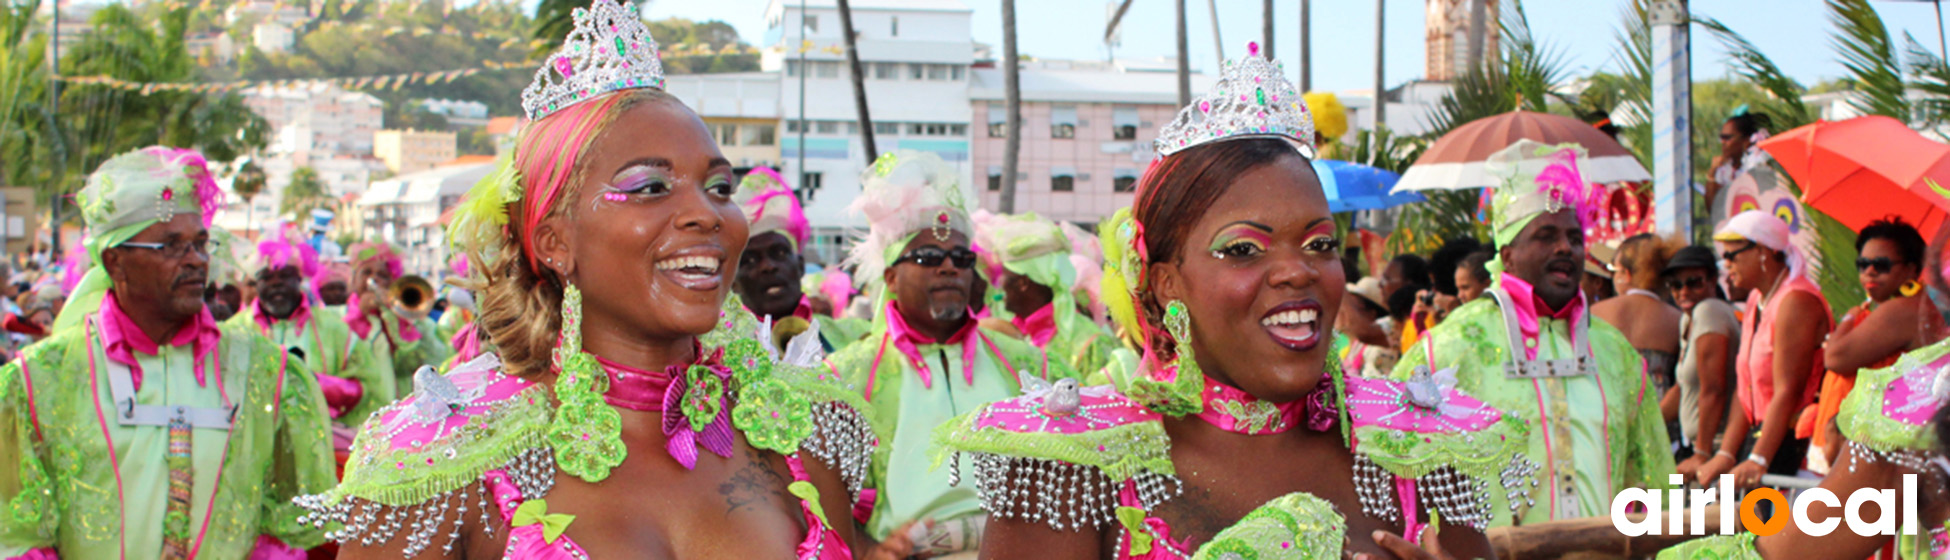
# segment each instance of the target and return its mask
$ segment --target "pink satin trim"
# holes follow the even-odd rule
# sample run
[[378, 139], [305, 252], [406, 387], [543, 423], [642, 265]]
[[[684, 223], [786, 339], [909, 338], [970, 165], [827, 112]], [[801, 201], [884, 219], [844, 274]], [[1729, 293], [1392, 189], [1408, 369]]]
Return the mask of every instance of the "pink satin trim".
[[[542, 524], [509, 527], [509, 538], [504, 548], [504, 558], [514, 560], [586, 560], [590, 557], [567, 533], [559, 535], [554, 543], [546, 542]], [[512, 524], [514, 513], [526, 499], [519, 488], [505, 471], [498, 469], [485, 472], [482, 478], [486, 489], [492, 496], [504, 523]]]
[[[157, 355], [161, 346], [150, 339], [122, 310], [114, 293], [105, 294], [100, 311], [100, 325], [103, 345], [108, 358], [129, 367], [134, 388], [140, 390], [144, 374], [134, 354]], [[206, 306], [187, 324], [180, 328], [167, 345], [174, 346], [192, 346], [194, 375], [200, 387], [205, 384], [206, 358], [215, 353], [222, 334]]]
[[1197, 417], [1228, 432], [1256, 435], [1277, 434], [1295, 427], [1307, 404], [1306, 398], [1285, 403], [1270, 403], [1277, 409], [1277, 418], [1264, 429], [1252, 430], [1241, 425], [1241, 421], [1225, 411], [1224, 404], [1236, 402], [1240, 408], [1261, 400], [1243, 391], [1206, 378], [1204, 382], [1205, 388], [1200, 394], [1204, 404]]
[[306, 552], [292, 547], [274, 537], [267, 535], [260, 535], [253, 549], [249, 554], [248, 560], [300, 560], [306, 558]]
[[51, 548], [39, 548], [31, 549], [20, 555], [10, 557], [6, 560], [60, 560], [59, 552]]
[[1404, 522], [1404, 536], [1411, 543], [1419, 543], [1419, 537], [1426, 524], [1421, 521], [1418, 515], [1418, 497], [1416, 485], [1414, 479], [1398, 476], [1393, 476], [1397, 493], [1401, 505]]
[[[694, 346], [694, 350], [702, 359], [692, 364], [673, 365], [660, 372], [639, 369], [596, 358], [610, 381], [608, 391], [602, 396], [606, 403], [616, 407], [645, 412], [661, 412], [662, 428], [667, 437], [666, 450], [676, 461], [687, 469], [694, 468], [698, 457], [697, 448], [701, 447], [721, 457], [729, 457], [733, 451], [735, 436], [730, 423], [730, 407], [726, 405], [724, 395], [729, 391], [732, 374], [722, 363], [722, 348], [708, 356], [701, 355], [701, 348]], [[682, 408], [685, 395], [690, 387], [684, 371], [693, 366], [705, 367], [720, 383], [717, 415], [701, 432], [693, 430]]]
[[363, 393], [363, 388], [357, 381], [327, 374], [314, 374], [324, 395], [325, 401], [328, 406], [331, 418], [339, 418], [362, 399]]
[[974, 345], [965, 344], [970, 334], [975, 333], [978, 322], [972, 319], [966, 321], [963, 327], [944, 341], [937, 341], [909, 327], [898, 307], [898, 302], [889, 302], [885, 310], [888, 326], [888, 334], [895, 348], [905, 356], [913, 366], [924, 387], [932, 388], [932, 379], [931, 370], [919, 352], [918, 346], [935, 344], [946, 345], [961, 345], [964, 363], [964, 374], [967, 384], [972, 385], [974, 381], [974, 370], [972, 366], [976, 355], [976, 349]]
[[1043, 307], [1026, 317], [1018, 317], [1011, 320], [1012, 325], [1016, 327], [1019, 332], [1026, 336], [1039, 348], [1045, 347], [1054, 337], [1058, 331], [1053, 312], [1054, 303]]
[[[1171, 540], [1171, 528], [1163, 519], [1149, 515], [1148, 509], [1147, 516], [1144, 520], [1144, 529], [1154, 537], [1151, 550], [1147, 553], [1140, 555], [1131, 554], [1130, 548], [1132, 540], [1128, 530], [1124, 531], [1117, 546], [1118, 559], [1153, 560], [1175, 560], [1191, 557], [1189, 537], [1175, 541]], [[1146, 509], [1142, 501], [1137, 498], [1135, 480], [1126, 480], [1120, 488], [1118, 499], [1120, 506], [1142, 509]]]
[[[1540, 317], [1570, 321], [1574, 321], [1582, 315], [1586, 304], [1584, 294], [1580, 291], [1564, 309], [1553, 310], [1540, 298], [1535, 295], [1533, 286], [1511, 274], [1503, 273], [1500, 279], [1501, 288], [1509, 295], [1514, 307], [1513, 311], [1518, 319], [1527, 359], [1535, 359], [1539, 350]], [[1577, 336], [1576, 329], [1571, 329], [1571, 336]]]
[[[298, 306], [291, 315], [283, 320], [295, 324], [298, 334], [302, 335], [309, 324], [312, 316], [310, 309], [309, 298], [300, 297]], [[260, 298], [253, 302], [254, 311], [251, 315], [262, 332], [268, 335], [275, 324], [280, 321], [265, 311], [262, 305], [262, 299]]]

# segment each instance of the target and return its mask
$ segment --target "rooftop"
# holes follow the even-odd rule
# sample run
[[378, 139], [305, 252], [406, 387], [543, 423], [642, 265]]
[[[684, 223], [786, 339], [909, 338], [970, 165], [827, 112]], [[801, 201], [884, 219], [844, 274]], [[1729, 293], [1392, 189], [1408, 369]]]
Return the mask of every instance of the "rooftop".
[[[1054, 66], [1049, 62], [1043, 62], [1021, 69], [1019, 74], [1022, 99], [1026, 101], [1163, 104], [1177, 105], [1177, 79], [1175, 72], [1135, 71], [1126, 66], [1101, 63], [1081, 63], [1069, 68]], [[972, 100], [1001, 100], [1005, 98], [1003, 70], [998, 68], [975, 68], [970, 73], [969, 95]], [[1189, 78], [1193, 96], [1201, 95], [1217, 81], [1213, 76], [1195, 73]]]

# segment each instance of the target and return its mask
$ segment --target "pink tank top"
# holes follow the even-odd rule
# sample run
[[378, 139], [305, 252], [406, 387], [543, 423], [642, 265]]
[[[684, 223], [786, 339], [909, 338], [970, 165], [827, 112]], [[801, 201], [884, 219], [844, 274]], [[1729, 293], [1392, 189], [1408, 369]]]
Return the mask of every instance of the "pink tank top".
[[[1797, 276], [1786, 281], [1763, 306], [1760, 302], [1762, 295], [1758, 290], [1749, 293], [1742, 331], [1744, 344], [1740, 348], [1736, 363], [1738, 376], [1737, 398], [1746, 417], [1756, 430], [1760, 427], [1767, 405], [1775, 396], [1772, 362], [1775, 354], [1773, 329], [1779, 303], [1785, 295], [1795, 292], [1807, 292], [1820, 300], [1821, 320], [1824, 328], [1832, 330], [1833, 318], [1825, 298], [1816, 285], [1804, 276]], [[1805, 407], [1816, 399], [1825, 367], [1823, 354], [1817, 350], [1797, 408]]]

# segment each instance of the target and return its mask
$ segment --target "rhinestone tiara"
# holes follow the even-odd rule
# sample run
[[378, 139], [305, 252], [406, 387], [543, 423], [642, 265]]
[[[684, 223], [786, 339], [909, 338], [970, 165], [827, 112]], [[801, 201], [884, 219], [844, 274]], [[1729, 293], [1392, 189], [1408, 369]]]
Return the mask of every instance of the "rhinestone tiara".
[[665, 83], [663, 69], [658, 54], [659, 47], [640, 17], [634, 2], [620, 4], [615, 0], [595, 0], [589, 7], [573, 9], [574, 26], [557, 52], [548, 58], [522, 93], [521, 104], [528, 118], [534, 121], [585, 100], [619, 90], [638, 88], [663, 88]]
[[1257, 43], [1249, 43], [1246, 57], [1225, 62], [1214, 90], [1197, 99], [1189, 106], [1183, 108], [1172, 122], [1162, 129], [1154, 145], [1160, 157], [1212, 142], [1246, 138], [1277, 138], [1287, 140], [1309, 158], [1314, 156], [1314, 127], [1311, 115], [1300, 92], [1285, 77], [1282, 65], [1262, 56]]

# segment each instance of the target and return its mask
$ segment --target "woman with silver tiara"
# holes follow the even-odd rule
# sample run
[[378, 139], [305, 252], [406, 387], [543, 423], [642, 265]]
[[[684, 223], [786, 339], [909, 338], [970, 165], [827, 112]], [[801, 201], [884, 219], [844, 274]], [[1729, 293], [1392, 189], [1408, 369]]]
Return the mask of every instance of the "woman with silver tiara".
[[1423, 372], [1407, 383], [1342, 375], [1331, 328], [1345, 290], [1339, 235], [1313, 167], [1313, 124], [1302, 100], [1276, 64], [1251, 49], [1248, 57], [1225, 64], [1214, 92], [1197, 100], [1159, 133], [1157, 158], [1140, 181], [1136, 202], [1101, 225], [1106, 261], [1103, 296], [1125, 332], [1139, 333], [1145, 356], [1137, 370], [1098, 387], [1026, 382], [1024, 396], [995, 403], [959, 418], [942, 428], [943, 459], [966, 452], [990, 516], [982, 551], [983, 558], [1338, 558], [1353, 552], [1410, 558], [1491, 557], [1483, 529], [1492, 518], [1489, 493], [1525, 488], [1524, 424], [1455, 389], [1452, 371]]
[[415, 372], [413, 395], [376, 413], [357, 436], [341, 487], [300, 500], [317, 522], [337, 524], [344, 557], [604, 558], [851, 558], [850, 504], [872, 444], [854, 397], [823, 368], [816, 333], [791, 339], [782, 351], [728, 292], [748, 226], [732, 197], [737, 179], [698, 116], [665, 92], [656, 46], [634, 5], [601, 0], [574, 11], [574, 29], [521, 96], [530, 120], [510, 154], [469, 193], [448, 235], [479, 266], [480, 326], [494, 350], [439, 374], [427, 367]]

